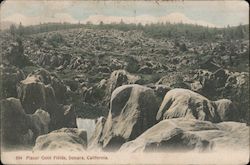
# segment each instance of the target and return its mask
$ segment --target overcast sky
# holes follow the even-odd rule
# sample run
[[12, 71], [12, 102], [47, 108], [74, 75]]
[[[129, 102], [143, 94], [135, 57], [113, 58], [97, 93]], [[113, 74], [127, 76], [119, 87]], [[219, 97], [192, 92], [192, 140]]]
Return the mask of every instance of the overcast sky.
[[247, 2], [243, 1], [179, 1], [175, 2], [171, 1], [170, 2], [154, 1], [131, 1], [127, 2], [123, 1], [83, 1], [77, 0], [65, 1], [57, 1], [51, 0], [47, 1], [41, 0], [8, 0], [1, 4], [1, 21], [9, 21], [17, 23], [22, 22], [23, 25], [28, 25], [37, 24], [45, 22], [68, 22], [75, 23], [80, 22], [84, 23], [90, 21], [93, 23], [98, 23], [102, 21], [105, 23], [118, 22], [122, 21], [129, 23], [138, 23], [140, 22], [144, 24], [148, 23], [163, 22], [179, 22], [197, 24], [208, 26], [214, 26], [221, 27], [229, 25], [233, 26], [241, 24], [248, 24], [249, 6]]

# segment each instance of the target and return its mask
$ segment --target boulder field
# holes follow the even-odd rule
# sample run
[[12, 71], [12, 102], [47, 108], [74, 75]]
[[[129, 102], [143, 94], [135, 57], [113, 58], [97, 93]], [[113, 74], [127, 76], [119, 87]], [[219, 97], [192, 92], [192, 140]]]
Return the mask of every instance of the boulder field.
[[[199, 136], [191, 132], [191, 134], [184, 129], [178, 127], [169, 129], [168, 127], [172, 121], [179, 122], [179, 120], [171, 120], [175, 118], [179, 118], [185, 120], [189, 127], [199, 127], [199, 123], [205, 125], [198, 129], [199, 131], [214, 130], [224, 132], [216, 127], [224, 124], [212, 124], [226, 121], [238, 121], [239, 119], [237, 109], [233, 103], [227, 99], [221, 99], [216, 101], [212, 101], [201, 95], [190, 90], [178, 88], [167, 91], [161, 103], [157, 99], [160, 92], [158, 90], [139, 85], [133, 84], [131, 85], [124, 85], [117, 88], [113, 92], [111, 97], [109, 114], [107, 119], [103, 118], [98, 120], [96, 129], [90, 141], [90, 149], [100, 149], [108, 151], [113, 151], [117, 150], [126, 143], [125, 148], [129, 145], [135, 146], [132, 144], [138, 141], [134, 139], [137, 139], [143, 143], [144, 140], [140, 140], [142, 135], [140, 134], [146, 134], [148, 141], [154, 140], [154, 135], [156, 139], [160, 138], [159, 143], [165, 139], [167, 139], [167, 145], [161, 144], [167, 148], [173, 148], [176, 146], [183, 149], [193, 149], [198, 146], [199, 151], [214, 147], [210, 141], [211, 139], [204, 140]], [[243, 126], [242, 124], [235, 122], [231, 122], [230, 126], [236, 125]], [[164, 121], [168, 122], [166, 127], [161, 124]], [[154, 143], [151, 147], [156, 147], [157, 149], [158, 144]], [[153, 129], [152, 133], [145, 133]], [[210, 135], [214, 137], [219, 134]], [[247, 129], [246, 124], [243, 129]], [[158, 123], [162, 126], [157, 127]], [[226, 133], [221, 136], [226, 136]], [[134, 141], [130, 143], [131, 140], [135, 140]], [[166, 130], [167, 132], [165, 137]]]
[[[107, 25], [102, 25], [101, 29], [92, 27], [67, 29], [57, 29], [58, 24], [51, 24], [52, 31], [40, 27], [44, 27], [48, 25], [39, 25], [36, 32], [35, 27], [28, 27], [27, 32], [33, 33], [29, 35], [9, 33], [8, 30], [0, 32], [2, 56], [0, 70], [2, 77], [0, 82], [1, 92], [1, 115], [3, 142], [7, 145], [28, 145], [36, 150], [97, 151], [147, 152], [152, 151], [191, 151], [195, 150], [202, 151], [215, 150], [228, 147], [234, 150], [246, 149], [249, 144], [249, 127], [244, 123], [249, 123], [249, 42], [245, 25], [235, 28], [236, 32], [243, 32], [241, 37], [231, 33], [234, 29], [218, 29], [208, 35], [202, 35], [208, 30], [200, 27], [192, 27], [182, 32], [175, 31], [165, 35], [159, 35], [161, 31], [156, 26], [144, 31], [149, 27], [123, 30], [113, 28], [103, 29]], [[91, 137], [81, 130], [76, 128], [76, 118], [96, 120], [94, 133]], [[170, 29], [164, 27], [162, 32]], [[200, 29], [194, 33], [193, 28]], [[62, 24], [66, 27], [72, 25]], [[42, 29], [48, 30], [40, 33]], [[199, 34], [203, 36], [195, 37]]]

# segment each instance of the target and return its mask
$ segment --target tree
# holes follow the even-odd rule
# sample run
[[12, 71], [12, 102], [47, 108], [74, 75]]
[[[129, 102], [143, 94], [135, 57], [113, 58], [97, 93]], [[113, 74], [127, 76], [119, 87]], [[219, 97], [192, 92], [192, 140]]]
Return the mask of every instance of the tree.
[[15, 25], [13, 24], [11, 24], [10, 29], [9, 29], [12, 36], [13, 34], [13, 37], [16, 33], [17, 29]]
[[18, 29], [18, 33], [21, 37], [24, 33], [24, 28], [21, 22], [20, 23]]
[[240, 24], [236, 29], [236, 37], [243, 38], [244, 38], [244, 30], [242, 25]]

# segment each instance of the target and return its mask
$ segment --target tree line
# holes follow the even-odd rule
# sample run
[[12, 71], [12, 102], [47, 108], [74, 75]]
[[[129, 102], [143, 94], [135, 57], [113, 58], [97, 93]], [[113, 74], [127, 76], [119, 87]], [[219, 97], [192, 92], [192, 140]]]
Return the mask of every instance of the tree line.
[[89, 22], [85, 24], [55, 23], [45, 23], [37, 25], [28, 26], [24, 26], [20, 23], [17, 27], [13, 24], [10, 26], [9, 31], [12, 35], [28, 35], [47, 32], [62, 30], [72, 29], [76, 28], [99, 29], [115, 29], [124, 31], [137, 30], [143, 31], [147, 35], [154, 38], [175, 38], [184, 37], [188, 39], [197, 40], [211, 40], [220, 38], [231, 39], [241, 39], [245, 38], [245, 39], [249, 38], [249, 25], [241, 25], [233, 27], [228, 26], [223, 28], [214, 28], [197, 25], [178, 23], [179, 24], [163, 23], [149, 24], [145, 25], [139, 24], [126, 24], [122, 21], [119, 23], [105, 24], [101, 21], [100, 24], [96, 25]]

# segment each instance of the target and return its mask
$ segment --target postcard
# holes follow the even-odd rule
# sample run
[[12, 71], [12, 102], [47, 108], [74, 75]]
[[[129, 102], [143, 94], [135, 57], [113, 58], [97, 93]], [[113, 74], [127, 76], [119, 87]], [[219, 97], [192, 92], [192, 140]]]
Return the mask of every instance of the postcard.
[[1, 163], [6, 164], [197, 164], [247, 164], [249, 160], [249, 45], [249, 4], [245, 1], [163, 1], [159, 0], [149, 1], [118, 1], [44, 0], [6, 0], [1, 3], [0, 18], [1, 76], [1, 93]]

